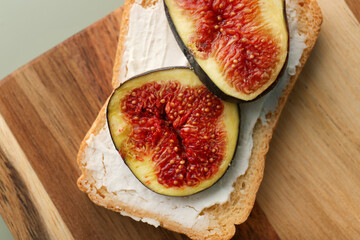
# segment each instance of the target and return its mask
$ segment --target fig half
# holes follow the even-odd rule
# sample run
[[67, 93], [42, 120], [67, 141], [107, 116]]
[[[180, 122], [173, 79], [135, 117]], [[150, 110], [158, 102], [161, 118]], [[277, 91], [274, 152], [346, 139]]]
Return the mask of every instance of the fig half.
[[135, 77], [127, 81], [114, 91], [108, 103], [107, 114], [108, 125], [115, 146], [121, 155], [126, 164], [137, 178], [148, 188], [160, 194], [172, 196], [187, 196], [203, 190], [213, 185], [226, 171], [235, 153], [239, 133], [240, 113], [237, 104], [222, 101], [208, 90], [201, 82], [195, 73], [190, 68], [167, 68], [146, 73]]
[[288, 54], [288, 33], [284, 0], [164, 0], [166, 16], [177, 41], [185, 54], [194, 70], [204, 84], [214, 93], [224, 100], [239, 102], [253, 101], [275, 85], [285, 65]]

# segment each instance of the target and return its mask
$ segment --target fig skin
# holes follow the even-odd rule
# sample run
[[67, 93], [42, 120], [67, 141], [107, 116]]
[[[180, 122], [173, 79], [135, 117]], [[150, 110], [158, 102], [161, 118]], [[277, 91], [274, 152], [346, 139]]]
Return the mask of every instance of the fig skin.
[[[180, 188], [174, 192], [172, 191], [172, 187], [166, 188], [168, 187], [163, 187], [165, 190], [168, 189], [168, 191], [163, 191], [163, 189], [160, 191], [149, 186], [142, 180], [138, 176], [134, 170], [128, 163], [126, 156], [122, 154], [115, 141], [110, 127], [111, 123], [109, 116], [110, 108], [110, 104], [111, 100], [116, 93], [117, 90], [128, 83], [132, 81], [136, 81], [137, 78], [146, 76], [160, 71], [177, 70], [188, 70], [192, 71], [192, 69], [187, 67], [169, 67], [167, 68], [163, 68], [150, 71], [144, 73], [133, 77], [121, 84], [118, 88], [114, 90], [110, 98], [109, 103], [106, 110], [107, 121], [112, 139], [115, 147], [119, 152], [124, 162], [129, 168], [138, 180], [146, 187], [154, 192], [162, 195], [178, 197], [185, 196], [189, 196], [200, 192], [207, 189], [217, 183], [226, 173], [235, 155], [239, 139], [240, 123], [240, 107], [236, 104], [232, 104], [233, 108], [236, 106], [237, 113], [238, 111], [237, 118], [238, 123], [235, 128], [237, 132], [235, 142], [234, 149], [231, 150], [231, 155], [230, 160], [227, 164], [225, 169], [218, 178], [209, 185], [201, 188], [197, 190], [196, 185], [192, 191], [190, 186], [185, 185], [187, 190], [182, 193]], [[220, 169], [214, 175], [210, 177], [210, 181], [213, 177], [217, 177], [218, 173], [222, 169], [218, 168]], [[232, 127], [230, 131], [235, 131]], [[230, 150], [226, 149], [227, 152], [230, 152]], [[223, 104], [231, 104], [227, 103], [223, 102]], [[226, 159], [222, 159], [222, 163]], [[176, 76], [174, 79], [177, 80]], [[207, 181], [208, 179], [202, 180]], [[141, 87], [142, 85], [137, 86]]]
[[279, 73], [273, 83], [257, 96], [250, 100], [244, 100], [227, 94], [218, 87], [199, 64], [196, 60], [196, 58], [190, 49], [186, 45], [182, 39], [180, 35], [170, 14], [170, 10], [166, 3], [166, 0], [163, 1], [164, 4], [165, 14], [167, 18], [169, 26], [180, 48], [188, 60], [191, 66], [199, 78], [208, 89], [217, 96], [225, 101], [236, 103], [242, 103], [251, 102], [255, 101], [264, 96], [272, 90], [277, 84], [285, 72], [289, 56], [290, 43], [289, 34], [289, 29], [287, 16], [286, 11], [286, 4], [285, 0], [283, 0], [283, 11], [286, 29], [288, 38], [287, 39], [287, 52], [285, 61]]

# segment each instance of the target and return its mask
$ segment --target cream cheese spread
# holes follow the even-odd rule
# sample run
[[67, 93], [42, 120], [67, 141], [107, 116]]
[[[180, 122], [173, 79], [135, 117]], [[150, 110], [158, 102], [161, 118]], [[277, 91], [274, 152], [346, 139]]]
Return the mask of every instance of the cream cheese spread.
[[[287, 5], [287, 10], [290, 33], [290, 53], [286, 72], [280, 80], [278, 84], [269, 94], [254, 102], [240, 105], [241, 111], [241, 126], [239, 143], [236, 154], [228, 171], [215, 185], [208, 189], [192, 196], [184, 197], [171, 197], [160, 195], [151, 191], [141, 184], [126, 166], [113, 145], [107, 125], [95, 136], [91, 135], [87, 142], [88, 146], [85, 151], [87, 165], [85, 167], [90, 176], [96, 188], [106, 187], [109, 193], [114, 193], [113, 197], [136, 208], [140, 207], [145, 210], [158, 214], [169, 220], [194, 229], [206, 228], [209, 224], [210, 219], [205, 215], [200, 215], [201, 211], [205, 208], [228, 201], [230, 195], [233, 190], [233, 184], [239, 176], [244, 175], [247, 169], [253, 145], [252, 136], [254, 126], [259, 118], [266, 124], [266, 114], [276, 108], [278, 100], [289, 81], [291, 75], [295, 73], [304, 49], [306, 36], [301, 36], [297, 29], [296, 10], [297, 0], [290, 0]], [[122, 61], [120, 78], [121, 82], [146, 71], [169, 66], [189, 66], [188, 62], [178, 46], [168, 25], [162, 0], [150, 7], [144, 9], [141, 5], [141, 0], [137, 0], [133, 5], [130, 11], [129, 26], [128, 33], [124, 43], [125, 50]], [[159, 226], [159, 221], [147, 218], [139, 218], [132, 216], [125, 212], [121, 212], [122, 215], [129, 216], [136, 220], [146, 222], [155, 226]]]

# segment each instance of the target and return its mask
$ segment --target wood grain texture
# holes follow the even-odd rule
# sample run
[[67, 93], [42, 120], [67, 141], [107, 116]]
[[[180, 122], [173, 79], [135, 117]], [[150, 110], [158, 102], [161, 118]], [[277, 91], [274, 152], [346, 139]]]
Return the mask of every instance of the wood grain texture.
[[344, 1], [336, 0], [318, 0], [323, 12], [324, 20], [318, 41], [295, 87], [281, 116], [271, 144], [266, 163], [264, 179], [257, 198], [258, 202], [268, 217], [281, 239], [360, 239], [360, 102], [360, 47], [359, 43], [360, 33], [360, 25]]
[[[72, 237], [78, 239], [188, 239], [184, 236], [161, 228], [155, 228], [144, 223], [140, 223], [116, 213], [97, 206], [90, 201], [85, 194], [79, 191], [76, 185], [76, 181], [80, 174], [76, 161], [76, 156], [79, 145], [104, 102], [111, 92], [111, 75], [121, 17], [120, 9], [91, 26], [13, 73], [0, 83], [0, 113], [6, 121], [2, 126], [16, 138], [11, 146], [21, 148], [18, 152], [23, 152], [23, 158], [29, 163], [27, 168], [16, 165], [18, 156], [3, 150], [10, 145], [0, 145], [0, 193], [0, 211], [15, 236], [20, 239], [68, 239]], [[248, 222], [237, 227], [237, 233], [234, 239], [279, 239], [259, 205], [255, 205], [254, 210]], [[57, 232], [55, 227], [51, 228], [48, 222], [66, 225], [62, 233]], [[43, 196], [30, 187], [41, 185], [47, 195]], [[44, 209], [54, 209], [59, 213], [55, 216], [47, 214]], [[39, 204], [46, 197], [51, 201], [52, 207], [47, 204]], [[41, 183], [31, 182], [31, 174]], [[8, 138], [0, 134], [0, 140]]]
[[[40, 216], [29, 195], [29, 191], [26, 186], [22, 178], [12, 165], [10, 160], [5, 152], [0, 147], [0, 173], [1, 177], [0, 182], [0, 211], [1, 215], [5, 216], [5, 220], [11, 232], [16, 239], [48, 239], [48, 235], [42, 219]], [[16, 218], [17, 224], [15, 221]]]
[[356, 0], [345, 0], [345, 1], [350, 9], [353, 13], [356, 18], [357, 18], [358, 22], [360, 22], [360, 1]]
[[255, 202], [254, 207], [251, 212], [249, 217], [245, 223], [240, 225], [236, 225], [236, 232], [233, 238], [234, 239], [244, 239], [259, 240], [263, 239], [270, 240], [278, 240], [280, 239], [278, 235], [275, 231], [271, 224], [268, 221], [264, 213], [257, 202]]
[[0, 142], [0, 173], [1, 177], [0, 182], [0, 213], [9, 217], [6, 218], [9, 228], [13, 231], [15, 239], [54, 239], [58, 236], [62, 236], [67, 239], [73, 239], [71, 234], [44, 188], [21, 148], [0, 114], [0, 139], [5, 140]]

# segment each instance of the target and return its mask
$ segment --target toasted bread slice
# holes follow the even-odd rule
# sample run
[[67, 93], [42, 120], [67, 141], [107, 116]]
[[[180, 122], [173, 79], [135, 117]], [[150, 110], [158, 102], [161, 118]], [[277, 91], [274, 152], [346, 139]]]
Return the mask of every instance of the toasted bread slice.
[[[297, 30], [305, 39], [305, 46], [295, 72], [291, 77], [284, 89], [275, 109], [274, 109], [266, 115], [266, 121], [258, 119], [255, 125], [252, 136], [253, 140], [253, 146], [248, 168], [245, 174], [237, 178], [233, 186], [234, 190], [231, 194], [229, 200], [223, 204], [216, 204], [210, 207], [203, 209], [199, 215], [204, 216], [208, 219], [208, 222], [189, 227], [179, 223], [155, 211], [152, 211], [139, 205], [131, 205], [131, 195], [127, 201], [121, 200], [112, 192], [97, 182], [98, 176], [93, 175], [92, 167], [90, 161], [94, 156], [91, 147], [93, 140], [100, 137], [100, 132], [106, 130], [107, 126], [106, 121], [106, 104], [105, 104], [81, 145], [77, 161], [82, 171], [82, 175], [78, 181], [78, 185], [81, 190], [88, 194], [89, 198], [96, 204], [146, 222], [156, 225], [160, 225], [171, 230], [185, 234], [194, 239], [229, 239], [235, 234], [235, 224], [243, 223], [248, 217], [254, 204], [257, 192], [263, 177], [265, 162], [265, 158], [273, 132], [286, 101], [317, 39], [322, 21], [322, 15], [316, 0], [291, 0], [292, 5], [296, 7]], [[121, 76], [120, 67], [122, 63], [124, 48], [124, 44], [128, 31], [128, 27], [131, 7], [135, 4], [135, 0], [128, 0], [125, 4], [122, 19], [122, 24], [115, 63], [112, 84], [114, 88], [119, 87]], [[140, 4], [145, 8], [157, 3], [157, 0], [145, 0]], [[102, 158], [106, 157], [106, 153]]]

